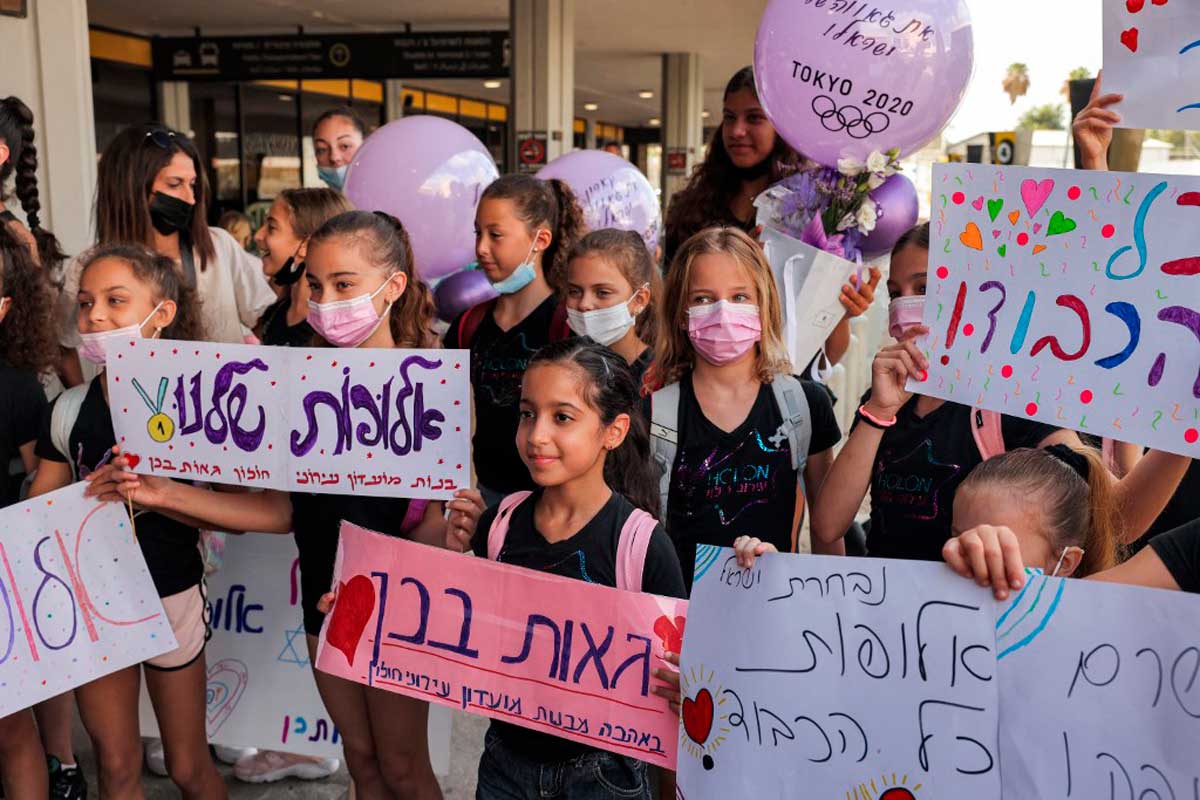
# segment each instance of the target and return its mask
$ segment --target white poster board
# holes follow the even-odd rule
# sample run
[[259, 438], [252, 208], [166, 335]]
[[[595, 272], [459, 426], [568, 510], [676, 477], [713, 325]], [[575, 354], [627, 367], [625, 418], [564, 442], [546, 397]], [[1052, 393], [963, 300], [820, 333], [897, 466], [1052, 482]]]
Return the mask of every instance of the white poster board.
[[[207, 731], [210, 743], [234, 747], [254, 747], [307, 755], [341, 758], [341, 736], [324, 707], [313, 677], [300, 608], [299, 567], [294, 536], [255, 533], [226, 536], [222, 569], [207, 578], [207, 594], [211, 615], [212, 637], [204, 650], [208, 670]], [[429, 745], [435, 772], [448, 775], [451, 713], [433, 706], [430, 710]], [[157, 738], [158, 729], [148, 695], [143, 687], [140, 709], [142, 735]]]
[[1192, 0], [1103, 0], [1103, 92], [1124, 94], [1124, 100], [1113, 108], [1122, 115], [1122, 127], [1200, 130], [1200, 5]]
[[122, 506], [84, 498], [84, 482], [0, 510], [0, 718], [108, 674], [176, 649], [177, 644], [131, 528], [129, 516]]
[[133, 338], [115, 347], [115, 357], [108, 360], [110, 401], [117, 440], [135, 462], [135, 471], [168, 477], [293, 491], [445, 499], [470, 482], [469, 352], [462, 350], [397, 350], [266, 347]]
[[731, 549], [701, 546], [699, 552], [680, 669], [684, 696], [678, 778], [681, 797], [691, 800], [738, 797], [888, 798], [995, 798], [999, 796], [993, 602], [989, 593], [938, 564], [811, 556], [765, 556], [750, 570], [738, 569]]
[[1180, 454], [1200, 456], [1200, 243], [1194, 234], [1200, 221], [1200, 177], [948, 164], [934, 165], [934, 202], [924, 320], [932, 332], [920, 342], [930, 361], [927, 380], [908, 380], [909, 391]]

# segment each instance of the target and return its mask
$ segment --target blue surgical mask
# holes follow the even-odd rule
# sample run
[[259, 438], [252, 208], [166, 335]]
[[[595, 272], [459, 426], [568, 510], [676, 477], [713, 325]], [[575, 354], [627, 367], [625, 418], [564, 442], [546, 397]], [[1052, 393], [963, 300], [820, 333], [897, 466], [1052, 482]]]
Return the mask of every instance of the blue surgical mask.
[[349, 165], [344, 165], [337, 167], [332, 167], [318, 166], [317, 170], [319, 178], [330, 187], [338, 191], [343, 189], [345, 180]]
[[535, 245], [532, 245], [525, 261], [520, 264], [509, 276], [490, 284], [500, 295], [508, 295], [518, 292], [527, 286], [538, 276], [534, 264], [533, 256], [536, 251]]

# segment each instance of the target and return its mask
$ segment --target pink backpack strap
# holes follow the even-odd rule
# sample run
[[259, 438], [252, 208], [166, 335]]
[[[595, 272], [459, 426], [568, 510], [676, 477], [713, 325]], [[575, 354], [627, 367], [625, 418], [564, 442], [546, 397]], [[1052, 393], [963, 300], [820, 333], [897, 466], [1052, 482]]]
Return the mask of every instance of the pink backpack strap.
[[657, 520], [649, 513], [640, 509], [635, 509], [628, 518], [622, 528], [617, 549], [616, 568], [617, 588], [627, 591], [642, 592], [643, 575], [648, 548]]
[[1001, 413], [973, 407], [971, 421], [972, 433], [981, 457], [985, 461], [1006, 451], [1001, 425]]
[[419, 525], [423, 518], [430, 501], [413, 499], [409, 501], [407, 509], [401, 524], [401, 532], [406, 534], [409, 533]]
[[498, 507], [497, 513], [488, 531], [488, 560], [498, 561], [505, 542], [512, 514], [520, 503], [530, 496], [531, 491], [522, 491], [508, 495], [502, 499]]

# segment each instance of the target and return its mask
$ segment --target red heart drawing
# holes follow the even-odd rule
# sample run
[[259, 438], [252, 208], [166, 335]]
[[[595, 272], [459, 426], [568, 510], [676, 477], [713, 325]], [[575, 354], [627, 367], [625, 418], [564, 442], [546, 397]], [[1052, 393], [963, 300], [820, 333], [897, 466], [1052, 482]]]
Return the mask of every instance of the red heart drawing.
[[1141, 11], [1144, 6], [1145, 0], [1126, 0], [1127, 11], [1132, 14], [1135, 14]]
[[140, 461], [140, 456], [132, 453], [126, 453], [125, 457], [128, 469], [134, 469]]
[[1138, 28], [1134, 27], [1124, 31], [1120, 35], [1120, 42], [1124, 45], [1132, 52], [1137, 52], [1138, 46]]
[[375, 608], [376, 595], [374, 585], [368, 576], [358, 575], [340, 584], [334, 608], [325, 633], [326, 642], [343, 653], [347, 659], [349, 666], [353, 667], [356, 652], [365, 627]]
[[685, 731], [689, 737], [698, 744], [703, 745], [711, 732], [712, 727], [714, 706], [712, 696], [708, 689], [701, 689], [694, 700], [690, 698], [685, 698], [682, 707], [682, 715]]
[[681, 653], [685, 625], [686, 621], [685, 617], [676, 616], [673, 622], [668, 616], [664, 615], [656, 619], [653, 626], [654, 633], [660, 638], [665, 651], [677, 654]]

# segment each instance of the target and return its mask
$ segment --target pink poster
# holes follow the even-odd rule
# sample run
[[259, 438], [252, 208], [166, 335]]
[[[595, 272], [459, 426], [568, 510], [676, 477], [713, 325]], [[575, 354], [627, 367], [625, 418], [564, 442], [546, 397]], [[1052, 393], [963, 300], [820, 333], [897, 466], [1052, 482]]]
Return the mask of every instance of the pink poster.
[[343, 522], [335, 576], [339, 600], [321, 632], [317, 668], [340, 677], [492, 717], [674, 769], [679, 722], [663, 699], [652, 693], [652, 670], [661, 665], [664, 649], [680, 652], [688, 602], [623, 591], [480, 559], [392, 538]]

